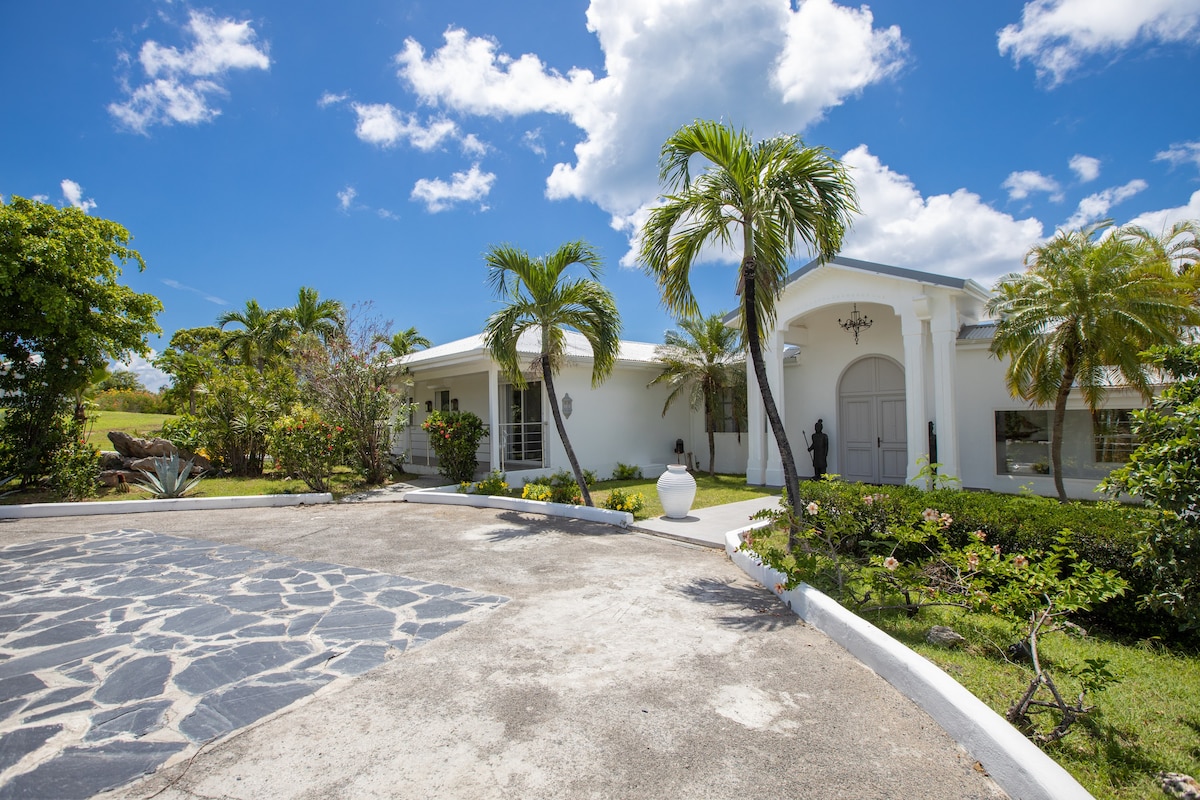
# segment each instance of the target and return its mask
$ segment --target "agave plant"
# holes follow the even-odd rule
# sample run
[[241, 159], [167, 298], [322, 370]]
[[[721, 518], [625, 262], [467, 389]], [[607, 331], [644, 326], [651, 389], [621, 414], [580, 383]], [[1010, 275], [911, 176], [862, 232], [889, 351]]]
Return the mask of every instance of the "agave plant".
[[151, 493], [155, 499], [179, 498], [184, 496], [193, 489], [204, 477], [202, 473], [192, 477], [194, 458], [182, 463], [177, 453], [168, 457], [154, 458], [154, 472], [140, 470], [146, 478], [136, 484], [141, 488]]

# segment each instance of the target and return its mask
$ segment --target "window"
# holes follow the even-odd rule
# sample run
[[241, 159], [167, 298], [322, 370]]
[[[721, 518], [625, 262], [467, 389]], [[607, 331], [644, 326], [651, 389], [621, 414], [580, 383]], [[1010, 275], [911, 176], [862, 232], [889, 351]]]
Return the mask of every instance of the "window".
[[746, 401], [744, 389], [740, 394], [730, 387], [721, 392], [719, 404], [713, 411], [713, 433], [740, 433], [745, 430], [745, 407]]
[[450, 390], [440, 390], [434, 392], [434, 408], [443, 412], [449, 412], [451, 408]]
[[[1064, 478], [1101, 479], [1113, 469], [1126, 462], [1137, 443], [1132, 435], [1129, 409], [1102, 409], [1093, 417], [1088, 410], [1068, 410], [1064, 417], [1062, 456]], [[1053, 412], [1048, 410], [995, 411], [996, 472], [1002, 475], [1051, 475], [1050, 449]]]

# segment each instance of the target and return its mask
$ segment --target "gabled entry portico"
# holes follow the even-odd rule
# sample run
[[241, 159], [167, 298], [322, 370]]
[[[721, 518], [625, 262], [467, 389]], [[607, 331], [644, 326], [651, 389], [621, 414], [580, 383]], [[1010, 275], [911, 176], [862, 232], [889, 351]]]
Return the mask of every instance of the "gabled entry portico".
[[[979, 321], [988, 293], [972, 281], [839, 257], [821, 266], [813, 262], [792, 274], [777, 305], [777, 325], [763, 340], [768, 379], [780, 409], [801, 477], [812, 476], [812, 465], [805, 452], [807, 435], [819, 418], [831, 440], [828, 471], [852, 480], [880, 483], [902, 483], [915, 478], [930, 447], [930, 422], [937, 435], [937, 458], [942, 476], [959, 476], [959, 460], [954, 378], [956, 338], [961, 325]], [[748, 482], [782, 486], [783, 474], [776, 445], [765, 421], [755, 379], [750, 375]], [[859, 331], [858, 341], [837, 322], [849, 317], [853, 307], [874, 322]]]

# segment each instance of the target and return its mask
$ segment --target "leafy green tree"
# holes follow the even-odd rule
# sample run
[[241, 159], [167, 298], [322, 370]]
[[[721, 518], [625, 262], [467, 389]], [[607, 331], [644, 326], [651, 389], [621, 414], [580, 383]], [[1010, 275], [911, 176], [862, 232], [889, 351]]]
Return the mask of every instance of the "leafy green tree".
[[146, 391], [146, 387], [135, 373], [129, 370], [117, 370], [110, 373], [106, 371], [105, 377], [97, 383], [93, 384], [94, 390], [100, 392], [109, 390], [126, 391]]
[[[786, 135], [754, 142], [746, 131], [713, 121], [696, 121], [680, 128], [664, 143], [660, 158], [660, 179], [669, 189], [661, 205], [653, 209], [642, 231], [641, 260], [660, 288], [665, 306], [679, 318], [700, 313], [690, 282], [691, 267], [702, 259], [706, 247], [714, 245], [742, 252], [737, 275], [737, 290], [741, 297], [740, 322], [768, 421], [780, 453], [787, 495], [797, 519], [802, 517], [796, 504], [800, 489], [795, 458], [772, 391], [768, 383], [761, 340], [774, 324], [777, 304], [788, 276], [788, 262], [803, 246], [824, 261], [838, 253], [852, 214], [858, 211], [855, 191], [845, 167], [824, 148], [806, 146], [798, 136]], [[695, 156], [709, 163], [704, 172], [694, 178], [690, 166]]]
[[[569, 328], [582, 334], [591, 347], [593, 356], [592, 385], [598, 386], [610, 375], [620, 348], [621, 321], [612, 295], [599, 281], [602, 271], [602, 263], [596, 251], [585, 241], [565, 243], [548, 256], [533, 258], [526, 252], [507, 245], [493, 246], [485, 255], [489, 282], [504, 307], [489, 317], [484, 334], [486, 345], [508, 379], [520, 389], [526, 386], [519, 346], [522, 335], [529, 331], [535, 335], [537, 352], [532, 364], [541, 372], [556, 427], [586, 505], [594, 505], [576, 455], [566, 431], [553, 381], [565, 355], [565, 331]], [[581, 266], [587, 274], [587, 278], [570, 278], [564, 274], [571, 266]]]
[[218, 361], [222, 334], [219, 328], [212, 326], [177, 330], [171, 339], [169, 345], [154, 361], [154, 365], [172, 377], [172, 385], [163, 393], [167, 403], [174, 408], [180, 407], [186, 399], [188, 414], [196, 415], [196, 396], [206, 376], [211, 373]]
[[1150, 399], [1152, 375], [1141, 353], [1154, 346], [1175, 344], [1186, 327], [1200, 324], [1200, 310], [1194, 305], [1196, 286], [1194, 277], [1178, 275], [1172, 260], [1164, 255], [1170, 245], [1138, 231], [1118, 229], [1102, 235], [1112, 224], [1108, 220], [1079, 230], [1061, 231], [1026, 254], [1026, 271], [1003, 276], [987, 309], [1000, 320], [990, 350], [997, 357], [1009, 359], [1004, 377], [1011, 393], [1033, 403], [1053, 404], [1050, 464], [1059, 501], [1067, 500], [1062, 474], [1063, 423], [1069, 394], [1076, 383], [1088, 408], [1096, 412], [1115, 376]]
[[285, 367], [270, 367], [261, 372], [248, 365], [223, 365], [205, 378], [203, 393], [198, 404], [200, 435], [204, 450], [231, 475], [256, 477], [262, 475], [269, 434], [275, 419], [290, 410], [298, 400], [295, 374]]
[[1133, 412], [1132, 429], [1139, 444], [1127, 464], [1110, 474], [1103, 487], [1110, 493], [1124, 492], [1142, 498], [1146, 504], [1163, 512], [1146, 525], [1146, 539], [1136, 554], [1136, 562], [1151, 573], [1152, 587], [1140, 600], [1146, 608], [1166, 610], [1175, 617], [1183, 630], [1200, 630], [1200, 344], [1190, 344], [1154, 349], [1147, 354], [1151, 365], [1172, 378], [1149, 408]]
[[154, 319], [163, 306], [154, 295], [138, 293], [118, 282], [124, 264], [132, 260], [140, 270], [146, 268], [140, 253], [129, 247], [130, 233], [118, 223], [90, 216], [78, 208], [61, 208], [15, 196], [0, 205], [0, 406], [7, 409], [0, 435], [16, 462], [6, 466], [21, 475], [24, 484], [46, 471], [57, 440], [55, 418], [72, 398], [82, 398], [94, 371], [112, 360], [122, 361], [134, 354], [148, 354], [147, 335], [160, 331]]
[[345, 321], [345, 309], [341, 302], [334, 300], [321, 300], [316, 289], [309, 287], [301, 287], [298, 293], [297, 304], [284, 310], [282, 315], [285, 324], [301, 341], [314, 339], [325, 344], [342, 329]]
[[[241, 364], [251, 366], [261, 373], [267, 368], [278, 364], [286, 351], [287, 340], [290, 332], [287, 314], [281, 309], [263, 309], [256, 299], [249, 299], [243, 310], [226, 311], [219, 316], [217, 321], [222, 333], [220, 351], [227, 359], [232, 351]], [[236, 323], [242, 326], [227, 331], [225, 326]]]
[[709, 475], [715, 475], [715, 438], [716, 420], [722, 415], [724, 397], [731, 393], [734, 399], [734, 416], [740, 425], [744, 424], [746, 404], [746, 372], [740, 332], [724, 323], [722, 313], [703, 317], [686, 317], [679, 322], [679, 329], [666, 332], [664, 344], [656, 348], [656, 358], [664, 365], [661, 372], [649, 385], [666, 385], [670, 390], [662, 410], [663, 417], [677, 399], [686, 396], [692, 409], [703, 409], [709, 452]]

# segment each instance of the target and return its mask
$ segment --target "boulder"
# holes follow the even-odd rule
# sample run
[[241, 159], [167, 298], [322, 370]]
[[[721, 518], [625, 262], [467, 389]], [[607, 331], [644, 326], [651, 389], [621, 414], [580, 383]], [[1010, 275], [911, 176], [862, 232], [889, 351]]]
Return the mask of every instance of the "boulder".
[[100, 452], [99, 461], [101, 470], [117, 470], [124, 469], [126, 465], [125, 458], [115, 451], [106, 450]]
[[930, 628], [925, 638], [929, 643], [946, 647], [960, 647], [966, 643], [966, 639], [951, 628], [944, 626], [937, 625]]
[[131, 484], [136, 484], [143, 475], [129, 470], [121, 469], [109, 469], [102, 471], [99, 475], [99, 481], [105, 486], [110, 487], [114, 487], [122, 483]]
[[137, 459], [169, 456], [178, 451], [176, 447], [168, 440], [160, 438], [147, 439], [135, 437], [121, 431], [109, 431], [108, 436], [118, 453], [127, 458]]

